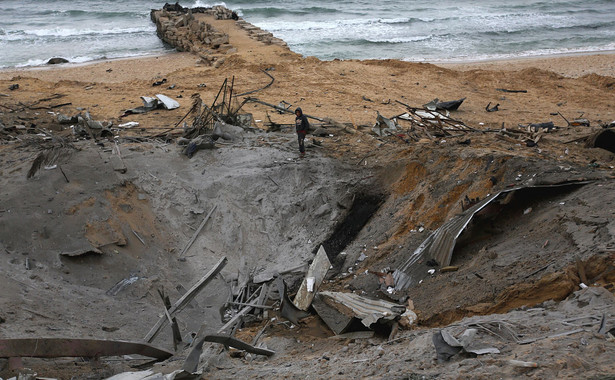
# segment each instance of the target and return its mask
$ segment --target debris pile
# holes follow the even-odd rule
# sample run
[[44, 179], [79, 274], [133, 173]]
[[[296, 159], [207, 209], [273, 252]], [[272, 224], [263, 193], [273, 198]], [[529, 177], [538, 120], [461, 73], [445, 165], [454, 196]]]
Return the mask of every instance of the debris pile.
[[[380, 137], [394, 135], [402, 138], [404, 135], [413, 140], [418, 141], [422, 138], [434, 139], [453, 135], [462, 132], [476, 131], [475, 129], [468, 126], [463, 122], [450, 117], [449, 110], [456, 110], [465, 98], [458, 101], [453, 101], [454, 105], [452, 105], [448, 102], [441, 103], [435, 100], [421, 108], [413, 107], [403, 103], [395, 101], [407, 108], [407, 112], [393, 117], [389, 119], [377, 113], [377, 121], [371, 130]], [[441, 111], [447, 111], [443, 114]]]

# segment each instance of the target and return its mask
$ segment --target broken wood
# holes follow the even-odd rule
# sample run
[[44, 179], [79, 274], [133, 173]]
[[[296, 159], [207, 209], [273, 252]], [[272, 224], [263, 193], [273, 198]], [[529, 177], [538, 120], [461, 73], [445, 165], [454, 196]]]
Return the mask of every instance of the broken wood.
[[[224, 325], [218, 330], [218, 333], [222, 333], [227, 330], [231, 327], [234, 326], [237, 321], [242, 317], [248, 313], [253, 310], [254, 306], [246, 306], [246, 307], [242, 309], [235, 315]], [[247, 301], [248, 303], [253, 300], [256, 293], [256, 291]], [[261, 292], [265, 289], [265, 285], [264, 285], [260, 287], [261, 291]]]
[[[218, 261], [210, 271], [206, 274], [189, 290], [168, 310], [170, 317], [182, 310], [205, 286], [223, 269], [227, 262], [227, 258], [223, 257]], [[147, 342], [152, 342], [167, 322], [166, 316], [162, 316], [144, 338], [143, 340]]]
[[58, 168], [62, 174], [67, 183], [71, 183], [70, 182], [62, 168], [61, 165], [58, 164]]
[[299, 310], [307, 310], [310, 306], [315, 294], [325, 277], [331, 265], [324, 247], [321, 245], [301, 284], [293, 301], [293, 303]]
[[4, 358], [17, 357], [34, 357], [45, 358], [68, 357], [86, 357], [117, 356], [138, 354], [163, 360], [172, 356], [173, 354], [167, 351], [147, 344], [136, 342], [107, 340], [87, 339], [55, 338], [30, 338], [26, 339], [0, 339], [0, 357]]
[[182, 251], [179, 256], [179, 258], [182, 258], [195, 241], [214, 211], [218, 205], [214, 205], [210, 211], [201, 223], [201, 224], [195, 232], [190, 240]]
[[127, 172], [127, 168], [121, 156], [121, 154], [119, 146], [116, 140], [114, 143], [114, 147], [112, 151], [111, 159], [111, 163], [113, 167], [113, 170], [119, 172], [123, 174]]
[[576, 265], [580, 280], [581, 280], [581, 283], [588, 284], [584, 265], [582, 261], [578, 258], [576, 260]]
[[533, 343], [539, 340], [554, 338], [559, 337], [566, 336], [586, 331], [582, 328], [579, 329], [577, 329], [569, 331], [551, 335], [549, 335], [535, 338], [531, 338], [524, 340], [516, 342], [521, 345]]
[[136, 231], [132, 230], [133, 233], [143, 245], [146, 245], [144, 241], [138, 234]]
[[177, 345], [182, 342], [181, 334], [179, 328], [176, 317], [171, 317], [169, 313], [169, 309], [171, 308], [171, 304], [169, 296], [165, 294], [164, 289], [158, 289], [157, 291], [161, 298], [165, 307], [164, 311], [171, 326], [173, 335], [173, 343], [174, 351], [177, 351]]
[[527, 90], [514, 90], [502, 88], [496, 88], [497, 91], [509, 93], [527, 93]]
[[[245, 99], [250, 102], [253, 102], [268, 106], [277, 110], [284, 113], [294, 114], [294, 110], [290, 110], [282, 108], [282, 107], [265, 102], [260, 100], [256, 98], [249, 97]], [[326, 122], [327, 120], [323, 118], [312, 116], [304, 113], [303, 115], [304, 115], [309, 118], [317, 120], [322, 122]]]
[[228, 304], [242, 306], [249, 306], [254, 308], [267, 309], [273, 309], [273, 307], [272, 306], [268, 306], [256, 303], [252, 304], [248, 303], [234, 302], [230, 301], [226, 303]]

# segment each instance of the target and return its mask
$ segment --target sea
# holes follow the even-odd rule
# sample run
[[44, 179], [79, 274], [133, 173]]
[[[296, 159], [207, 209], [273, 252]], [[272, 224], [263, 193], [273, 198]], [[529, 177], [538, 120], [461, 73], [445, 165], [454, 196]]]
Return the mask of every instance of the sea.
[[[615, 50], [615, 0], [480, 0], [350, 0], [330, 1], [280, 0], [276, 1], [248, 0], [213, 2], [192, 0], [180, 3], [184, 7], [223, 5], [235, 11], [244, 19], [286, 41], [292, 50], [305, 56], [314, 56], [324, 60], [343, 59], [395, 59], [423, 62], [458, 62], [608, 51]], [[23, 67], [44, 65], [51, 57], [63, 57], [73, 63], [165, 53], [173, 50], [159, 40], [149, 15], [151, 9], [161, 9], [165, 2], [144, 0], [0, 0], [0, 68]]]

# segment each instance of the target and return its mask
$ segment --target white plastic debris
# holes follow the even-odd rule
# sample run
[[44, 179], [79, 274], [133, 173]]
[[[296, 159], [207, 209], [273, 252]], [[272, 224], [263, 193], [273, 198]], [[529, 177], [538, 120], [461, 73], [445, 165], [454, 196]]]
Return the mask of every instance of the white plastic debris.
[[306, 277], [306, 281], [307, 289], [308, 292], [312, 292], [314, 291], [314, 287], [315, 279], [314, 277]]
[[161, 94], [157, 94], [156, 97], [163, 103], [164, 107], [165, 108], [169, 110], [175, 109], [180, 107], [179, 103], [173, 99], [165, 95]]
[[417, 316], [412, 310], [406, 310], [400, 317], [399, 322], [401, 325], [407, 328], [414, 324], [418, 317]]
[[583, 283], [581, 283], [579, 284], [579, 285], [581, 289], [585, 289], [589, 287], [585, 284]]
[[139, 126], [139, 123], [134, 121], [130, 122], [124, 123], [123, 124], [119, 124], [118, 127], [127, 129]]
[[433, 269], [429, 269], [428, 272], [431, 276], [432, 275], [435, 273], [435, 269], [431, 268]]

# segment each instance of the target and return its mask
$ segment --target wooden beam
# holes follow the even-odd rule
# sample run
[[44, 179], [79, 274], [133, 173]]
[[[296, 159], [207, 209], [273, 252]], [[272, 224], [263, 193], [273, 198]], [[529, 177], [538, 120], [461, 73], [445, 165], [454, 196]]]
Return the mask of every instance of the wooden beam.
[[218, 205], [214, 205], [208, 214], [204, 219], [201, 224], [192, 237], [180, 254], [178, 258], [182, 258], [195, 241], [197, 238], [199, 234], [204, 227], [206, 223], [209, 219], [214, 211]]
[[[189, 290], [168, 310], [168, 314], [172, 317], [183, 309], [206, 285], [223, 269], [227, 262], [227, 258], [223, 256], [214, 266], [210, 271]], [[152, 342], [164, 326], [168, 323], [167, 316], [163, 315], [143, 339], [147, 342]]]

